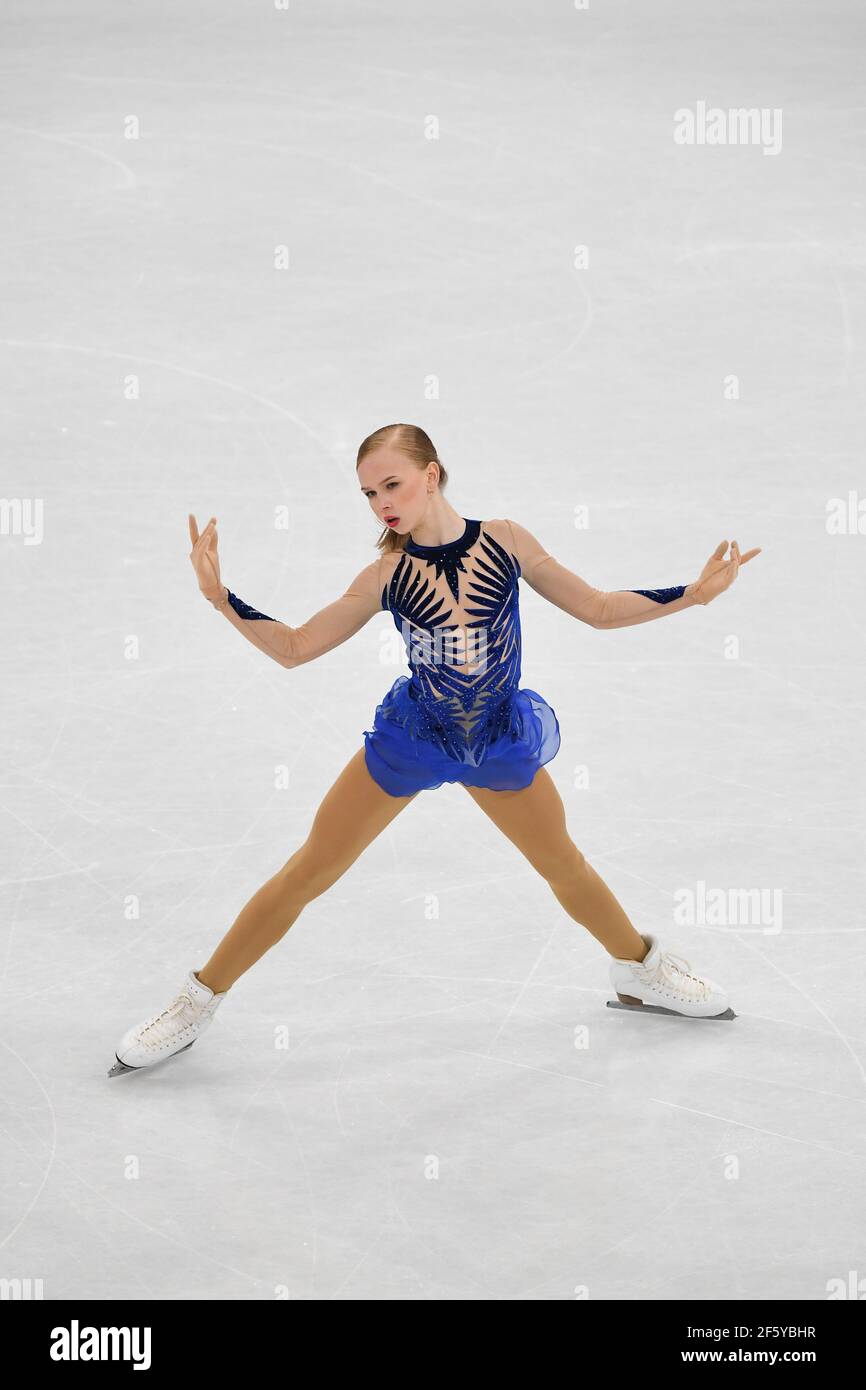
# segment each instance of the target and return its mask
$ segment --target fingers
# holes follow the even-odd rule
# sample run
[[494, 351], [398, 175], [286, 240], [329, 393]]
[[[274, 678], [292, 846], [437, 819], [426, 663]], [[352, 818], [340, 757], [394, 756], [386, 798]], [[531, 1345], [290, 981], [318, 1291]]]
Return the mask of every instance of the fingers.
[[755, 547], [748, 551], [743, 555], [740, 554], [738, 542], [734, 541], [732, 544], [732, 558], [735, 558], [738, 566], [746, 563], [762, 551], [762, 547]]
[[[738, 541], [734, 540], [731, 544], [731, 555], [726, 563], [730, 565], [734, 563], [737, 568], [761, 553], [763, 547], [755, 547], [744, 554], [740, 553]], [[719, 543], [709, 560], [722, 559], [728, 544], [727, 540]]]
[[761, 547], [755, 547], [744, 555], [740, 554], [739, 543], [735, 540], [730, 543], [731, 553], [729, 559], [722, 559], [728, 546], [728, 541], [721, 541], [711, 556], [700, 578], [693, 584], [691, 592], [693, 598], [699, 603], [706, 603], [730, 587], [736, 578], [741, 564], [746, 562], [761, 552]]
[[194, 547], [199, 544], [201, 549], [207, 549], [212, 539], [216, 539], [216, 518], [212, 517], [205, 528], [203, 532], [199, 533], [194, 516], [190, 512], [189, 517], [189, 526], [191, 539]]
[[762, 547], [755, 547], [743, 554], [739, 552], [739, 545], [737, 541], [732, 541], [732, 558], [735, 556], [739, 564], [745, 563], [758, 554], [762, 552]]

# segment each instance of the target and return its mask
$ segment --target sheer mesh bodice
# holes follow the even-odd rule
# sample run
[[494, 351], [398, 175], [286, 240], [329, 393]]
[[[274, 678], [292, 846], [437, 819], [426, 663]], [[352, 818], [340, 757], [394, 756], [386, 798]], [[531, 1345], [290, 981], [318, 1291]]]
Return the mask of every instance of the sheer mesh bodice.
[[510, 727], [509, 696], [518, 688], [521, 671], [521, 641], [518, 594], [519, 566], [493, 527], [467, 518], [463, 537], [440, 547], [423, 547], [410, 540], [383, 588], [382, 606], [390, 611], [404, 640], [412, 676], [408, 694], [418, 705], [417, 730], [454, 758], [474, 762], [482, 760], [486, 747]]

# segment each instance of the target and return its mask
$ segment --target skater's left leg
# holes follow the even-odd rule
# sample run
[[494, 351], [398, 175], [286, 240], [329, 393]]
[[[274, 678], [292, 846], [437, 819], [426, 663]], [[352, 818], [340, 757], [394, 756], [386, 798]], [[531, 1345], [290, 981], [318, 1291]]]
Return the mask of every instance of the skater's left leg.
[[544, 879], [569, 915], [588, 929], [614, 958], [641, 961], [648, 952], [647, 945], [611, 891], [571, 839], [567, 829], [564, 805], [554, 782], [545, 768], [540, 767], [529, 787], [514, 791], [502, 791], [468, 786], [464, 788], [481, 808], [526, 857]]

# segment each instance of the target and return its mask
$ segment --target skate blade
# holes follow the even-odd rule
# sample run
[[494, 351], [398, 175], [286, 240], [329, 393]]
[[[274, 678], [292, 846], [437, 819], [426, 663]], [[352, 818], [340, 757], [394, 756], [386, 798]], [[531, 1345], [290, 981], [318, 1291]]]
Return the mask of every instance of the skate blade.
[[608, 1000], [606, 1006], [611, 1008], [644, 1013], [653, 1013], [691, 1019], [698, 1021], [731, 1020], [737, 1016], [731, 1007], [716, 1015], [700, 1015], [696, 1016], [683, 1014], [665, 1007], [646, 1004], [632, 1004]]
[[134, 1071], [141, 1068], [131, 1067], [125, 1064], [118, 1058], [107, 1073], [108, 1077], [119, 1075], [127, 1072]]
[[[150, 1070], [150, 1067], [140, 1067], [130, 1066], [124, 1063], [117, 1057], [115, 1062], [111, 1069], [107, 1072], [107, 1076], [111, 1077], [140, 1070]], [[196, 1039], [194, 1039], [176, 1052], [166, 1058], [160, 1060], [167, 1061], [179, 1055], [192, 1046]], [[158, 1062], [152, 1065], [159, 1065]]]

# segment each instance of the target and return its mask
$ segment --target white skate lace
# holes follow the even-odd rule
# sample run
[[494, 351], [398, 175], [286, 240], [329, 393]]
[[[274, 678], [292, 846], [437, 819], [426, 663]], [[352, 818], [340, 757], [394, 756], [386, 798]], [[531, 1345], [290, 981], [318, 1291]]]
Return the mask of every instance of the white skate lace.
[[657, 970], [651, 978], [651, 984], [660, 976], [670, 984], [674, 990], [691, 999], [708, 999], [710, 992], [709, 984], [701, 978], [691, 973], [690, 963], [682, 957], [670, 952], [663, 952]]
[[141, 1043], [146, 1046], [158, 1046], [164, 1042], [177, 1037], [179, 1032], [198, 1020], [202, 1015], [202, 1010], [196, 1006], [187, 994], [181, 993], [168, 1007], [143, 1026], [139, 1035]]

